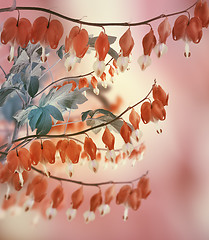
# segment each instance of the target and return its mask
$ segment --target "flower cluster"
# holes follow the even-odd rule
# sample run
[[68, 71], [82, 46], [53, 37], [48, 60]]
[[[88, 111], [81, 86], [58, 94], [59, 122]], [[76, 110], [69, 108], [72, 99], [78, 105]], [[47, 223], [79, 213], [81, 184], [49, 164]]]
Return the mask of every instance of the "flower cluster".
[[[66, 207], [66, 215], [68, 220], [74, 219], [79, 208], [85, 199], [84, 186], [95, 186], [100, 189], [90, 199], [89, 209], [84, 212], [83, 216], [86, 223], [94, 220], [98, 209], [102, 217], [110, 212], [110, 205], [114, 198], [117, 205], [124, 204], [123, 220], [127, 221], [129, 209], [138, 210], [142, 201], [148, 197], [151, 192], [147, 173], [142, 176], [130, 181], [109, 181], [97, 183], [88, 183], [73, 179], [76, 166], [87, 164], [93, 173], [97, 173], [101, 165], [105, 168], [109, 166], [114, 169], [128, 161], [133, 166], [143, 159], [146, 147], [144, 143], [141, 124], [154, 123], [157, 133], [162, 133], [162, 129], [157, 125], [166, 119], [166, 111], [169, 95], [155, 82], [146, 97], [126, 109], [119, 115], [114, 115], [121, 103], [119, 98], [116, 103], [104, 109], [89, 110], [81, 113], [81, 118], [73, 123], [70, 113], [87, 100], [86, 91], [90, 89], [97, 95], [101, 92], [100, 85], [106, 88], [108, 84], [108, 80], [113, 83], [116, 74], [127, 71], [135, 42], [131, 31], [131, 27], [138, 24], [123, 24], [129, 27], [119, 39], [119, 50], [115, 51], [111, 46], [117, 38], [108, 36], [103, 26], [98, 24], [96, 25], [103, 28], [98, 37], [91, 37], [79, 19], [75, 21], [81, 26], [74, 26], [65, 37], [65, 41], [56, 53], [61, 59], [65, 58], [65, 67], [68, 73], [91, 51], [96, 51], [95, 59], [90, 73], [72, 77], [59, 79], [48, 85], [38, 92], [39, 88], [43, 87], [39, 81], [50, 69], [46, 70], [42, 76], [43, 64], [47, 61], [48, 53], [47, 48], [57, 49], [65, 32], [62, 23], [56, 19], [51, 19], [51, 14], [48, 20], [46, 17], [39, 17], [32, 23], [27, 19], [10, 17], [4, 23], [1, 35], [1, 44], [11, 44], [10, 53], [8, 59], [16, 64], [21, 51], [27, 53], [29, 58], [28, 65], [15, 67], [6, 77], [6, 84], [2, 85], [0, 91], [2, 95], [1, 103], [2, 105], [14, 90], [22, 102], [22, 108], [17, 111], [13, 117], [17, 120], [15, 130], [19, 131], [26, 124], [27, 136], [19, 138], [15, 132], [11, 141], [1, 146], [0, 179], [5, 197], [2, 202], [0, 210], [0, 218], [9, 210], [19, 207], [25, 211], [36, 210], [48, 219], [52, 219], [60, 209]], [[174, 41], [181, 39], [185, 42], [185, 58], [191, 55], [189, 48], [190, 42], [199, 43], [203, 34], [203, 28], [207, 28], [209, 23], [209, 8], [206, 1], [199, 0], [195, 5], [194, 16], [180, 15], [175, 21], [172, 29], [168, 17], [179, 13], [161, 16], [153, 19], [164, 18], [157, 28], [158, 40], [150, 22], [155, 20], [146, 21], [142, 23], [150, 26], [150, 30], [142, 39], [143, 54], [137, 60], [143, 71], [151, 64], [151, 54], [154, 49], [159, 59], [168, 49], [166, 44], [168, 37], [172, 34]], [[69, 201], [63, 182], [75, 183], [81, 186], [70, 194], [70, 204], [66, 205]], [[32, 44], [40, 49], [33, 50], [37, 53], [37, 60], [33, 61], [32, 56], [27, 51]], [[101, 133], [100, 138], [96, 141], [90, 133], [95, 130]], [[50, 184], [53, 179], [60, 183], [51, 189]], [[58, 174], [58, 169], [65, 169], [67, 176]], [[19, 47], [17, 59], [15, 55], [15, 47]], [[39, 94], [40, 100], [37, 106], [35, 99]], [[49, 93], [40, 95], [51, 86]], [[67, 112], [68, 118], [65, 123], [61, 123], [64, 119]], [[106, 63], [108, 53], [112, 58]], [[129, 112], [127, 120], [122, 116]], [[109, 185], [105, 190], [101, 185]], [[117, 185], [123, 185], [117, 191]], [[98, 99], [104, 96], [93, 96]], [[138, 112], [136, 106], [141, 106]], [[19, 84], [12, 83], [20, 80]], [[124, 143], [118, 146], [120, 141]], [[37, 129], [36, 134], [32, 134]], [[33, 222], [37, 222], [37, 217]]]
[[[206, 1], [199, 0], [196, 4], [194, 11], [194, 16], [190, 20], [190, 16], [182, 15], [177, 18], [175, 22], [172, 30], [167, 16], [159, 25], [158, 30], [159, 39], [157, 44], [157, 42], [153, 28], [143, 37], [142, 41], [143, 51], [143, 55], [139, 57], [138, 62], [142, 70], [145, 70], [151, 63], [151, 52], [154, 49], [158, 57], [160, 57], [167, 52], [167, 47], [166, 42], [172, 31], [173, 38], [175, 41], [181, 39], [185, 42], [185, 56], [189, 57], [191, 54], [189, 50], [189, 44], [191, 41], [196, 44], [200, 42], [203, 33], [202, 28], [208, 27], [209, 21], [209, 9]], [[33, 44], [40, 42], [42, 48], [42, 54], [41, 58], [44, 63], [47, 59], [45, 49], [48, 45], [52, 49], [56, 49], [64, 32], [61, 22], [55, 19], [51, 20], [44, 17], [39, 17], [31, 24], [29, 20], [25, 18], [18, 19], [11, 17], [5, 21], [1, 35], [1, 42], [4, 44], [10, 43], [11, 49], [8, 59], [11, 62], [14, 58], [14, 48], [16, 44], [24, 48], [26, 47], [29, 41]], [[69, 71], [73, 68], [75, 64], [80, 62], [87, 52], [89, 48], [89, 35], [86, 29], [76, 26], [74, 26], [66, 37], [64, 47], [66, 57], [65, 64], [66, 70]], [[105, 72], [105, 59], [110, 49], [110, 43], [108, 37], [105, 31], [101, 31], [93, 46], [96, 52], [96, 60], [93, 66], [94, 71], [97, 77], [99, 77]], [[132, 36], [130, 26], [127, 31], [120, 37], [119, 41], [120, 49], [120, 53], [116, 60], [117, 67], [123, 72], [126, 70], [130, 61], [130, 56], [134, 46], [134, 40]]]
[[[83, 202], [85, 197], [83, 186], [74, 191], [71, 195], [70, 207], [68, 203], [69, 201], [62, 185], [57, 185], [49, 195], [48, 192], [48, 179], [42, 175], [32, 175], [28, 181], [28, 185], [23, 188], [16, 184], [18, 182], [14, 180], [7, 182], [8, 186], [12, 184], [18, 192], [21, 188], [23, 193], [18, 199], [18, 195], [14, 192], [10, 193], [6, 192], [5, 197], [2, 203], [0, 211], [0, 217], [2, 218], [8, 210], [13, 211], [13, 214], [18, 214], [18, 209], [27, 212], [31, 210], [36, 210], [36, 215], [34, 219], [34, 224], [37, 223], [38, 219], [41, 215], [49, 220], [55, 217], [60, 209], [66, 208], [66, 215], [68, 220], [70, 221], [74, 219], [80, 206]], [[83, 215], [85, 223], [95, 220], [95, 213], [97, 209], [102, 217], [110, 212], [110, 205], [114, 198], [117, 205], [122, 204], [124, 205], [124, 212], [123, 219], [125, 222], [128, 218], [128, 213], [129, 207], [135, 211], [140, 207], [142, 199], [146, 199], [152, 191], [150, 189], [149, 178], [145, 175], [137, 179], [139, 180], [135, 188], [133, 184], [129, 185], [125, 185], [119, 189], [118, 193], [116, 193], [116, 183], [105, 189], [103, 197], [101, 187], [99, 191], [90, 198], [90, 203], [89, 210], [85, 211]], [[1, 165], [0, 172], [0, 179], [2, 183], [8, 178], [8, 170]]]

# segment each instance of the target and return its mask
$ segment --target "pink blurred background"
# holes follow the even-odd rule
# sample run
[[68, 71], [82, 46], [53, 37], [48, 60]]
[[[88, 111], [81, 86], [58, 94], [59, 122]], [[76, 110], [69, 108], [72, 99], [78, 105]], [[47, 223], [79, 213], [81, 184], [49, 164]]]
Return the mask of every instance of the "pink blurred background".
[[[208, 63], [209, 45], [209, 34], [208, 29], [204, 29], [203, 38], [198, 45], [191, 44], [191, 58], [187, 59], [183, 56], [184, 48], [183, 41], [174, 42], [170, 36], [168, 40], [168, 53], [159, 59], [152, 53], [152, 65], [142, 73], [136, 61], [142, 53], [141, 41], [143, 37], [149, 30], [148, 26], [141, 27], [131, 28], [135, 42], [130, 70], [119, 76], [108, 95], [109, 99], [113, 101], [116, 95], [122, 95], [124, 102], [122, 110], [144, 97], [149, 90], [155, 78], [160, 85], [168, 92], [170, 97], [166, 121], [161, 124], [163, 131], [161, 135], [157, 135], [151, 123], [146, 126], [142, 125], [143, 135], [147, 150], [143, 161], [139, 163], [133, 168], [129, 166], [120, 168], [115, 171], [109, 169], [105, 171], [100, 170], [96, 177], [87, 169], [75, 174], [75, 178], [88, 181], [119, 180], [129, 180], [141, 175], [149, 170], [152, 192], [149, 198], [142, 202], [140, 209], [136, 212], [130, 210], [128, 222], [123, 222], [122, 218], [123, 212], [123, 207], [112, 203], [111, 208], [111, 213], [103, 218], [97, 215], [95, 222], [85, 225], [82, 214], [88, 207], [89, 198], [97, 189], [85, 188], [85, 194], [86, 198], [75, 220], [69, 223], [65, 216], [65, 209], [61, 210], [57, 217], [51, 221], [41, 220], [37, 226], [31, 226], [31, 214], [25, 214], [15, 217], [8, 217], [0, 221], [0, 240], [15, 239], [37, 239], [41, 240], [46, 239], [79, 239], [109, 239], [154, 240], [158, 239], [163, 240], [209, 240], [209, 234], [209, 146], [209, 67]], [[87, 16], [82, 20], [96, 22], [135, 22], [145, 20], [161, 14], [174, 12], [185, 9], [194, 2], [190, 0], [180, 0], [172, 1], [160, 0], [156, 1], [152, 0], [110, 0], [102, 1], [90, 0], [86, 1], [82, 0], [44, 0], [17, 0], [17, 6], [38, 6], [47, 8], [78, 19]], [[127, 28], [108, 27], [106, 31], [108, 35], [113, 35], [118, 37], [114, 47], [119, 51], [118, 40]], [[8, 64], [6, 60], [8, 48], [4, 46], [0, 46], [1, 57], [0, 64], [6, 68]], [[56, 78], [68, 75], [60, 64], [53, 69], [53, 74]], [[32, 21], [37, 17], [44, 14], [37, 12], [21, 12], [21, 16], [26, 16]], [[74, 73], [87, 72], [92, 68], [93, 60], [89, 65], [85, 64], [80, 68], [75, 69]], [[73, 24], [63, 20], [62, 22], [65, 26], [65, 34], [68, 34]], [[16, 16], [16, 12], [11, 13], [0, 13], [1, 22], [9, 16]], [[98, 35], [101, 29], [86, 27], [90, 34]], [[0, 1], [0, 8], [5, 7], [12, 2]], [[152, 23], [155, 31], [161, 20]], [[177, 17], [172, 17], [168, 19], [172, 25]], [[76, 186], [65, 185], [71, 192]], [[49, 65], [56, 61], [56, 57], [49, 59]], [[66, 199], [66, 203], [70, 203], [70, 195]], [[93, 54], [86, 58], [92, 59]], [[193, 14], [193, 10], [189, 11]]]

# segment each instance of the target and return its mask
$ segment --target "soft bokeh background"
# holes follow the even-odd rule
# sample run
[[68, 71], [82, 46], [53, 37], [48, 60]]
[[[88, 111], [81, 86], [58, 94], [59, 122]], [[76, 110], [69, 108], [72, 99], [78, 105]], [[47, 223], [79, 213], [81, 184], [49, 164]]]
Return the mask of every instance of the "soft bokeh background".
[[[98, 190], [85, 188], [86, 199], [75, 220], [69, 224], [65, 217], [65, 209], [61, 210], [57, 217], [51, 221], [42, 220], [37, 226], [32, 226], [30, 213], [15, 217], [8, 217], [0, 222], [0, 240], [15, 239], [40, 239], [64, 239], [108, 239], [157, 240], [155, 239], [168, 240], [205, 240], [209, 239], [209, 173], [209, 86], [209, 67], [208, 63], [209, 45], [209, 34], [208, 29], [204, 29], [203, 40], [197, 45], [191, 44], [191, 58], [187, 59], [183, 56], [184, 48], [183, 41], [175, 42], [169, 37], [168, 42], [169, 52], [159, 60], [152, 52], [152, 64], [146, 71], [142, 72], [137, 64], [138, 56], [142, 54], [141, 40], [149, 30], [148, 26], [131, 28], [135, 43], [130, 70], [119, 76], [108, 95], [110, 101], [114, 100], [117, 95], [121, 95], [125, 101], [121, 110], [145, 96], [155, 79], [170, 95], [169, 104], [167, 111], [167, 120], [162, 123], [163, 134], [157, 135], [152, 124], [142, 127], [147, 148], [144, 160], [133, 168], [129, 167], [122, 167], [115, 171], [109, 169], [105, 171], [100, 170], [96, 177], [86, 169], [75, 174], [75, 178], [90, 181], [129, 179], [135, 178], [148, 170], [151, 181], [152, 194], [142, 205], [137, 212], [130, 211], [128, 222], [122, 222], [123, 206], [117, 206], [113, 202], [111, 213], [103, 218], [96, 216], [96, 220], [88, 225], [84, 223], [82, 214], [88, 207], [88, 198]], [[160, 0], [156, 1], [152, 0], [107, 0], [103, 1], [89, 0], [44, 0], [17, 0], [17, 6], [38, 6], [45, 7], [75, 18], [96, 22], [134, 22], [148, 19], [161, 14], [173, 12], [184, 9], [191, 5], [194, 1], [188, 0], [178, 0], [174, 1]], [[119, 37], [125, 32], [126, 28], [110, 27], [106, 29], [107, 34]], [[8, 64], [6, 60], [8, 48], [1, 45], [1, 55], [0, 64], [6, 68]], [[75, 69], [74, 73], [86, 72], [92, 69], [92, 55], [89, 59], [89, 63]], [[61, 65], [57, 65], [52, 71], [55, 78], [67, 75]], [[32, 21], [43, 13], [35, 12], [21, 12], [21, 16], [26, 16]], [[72, 23], [61, 20], [65, 26], [65, 34], [69, 33]], [[7, 16], [16, 16], [16, 13], [0, 13], [1, 23]], [[86, 27], [91, 34], [98, 35], [101, 29]], [[1, 0], [0, 7], [4, 7], [10, 4], [10, 1], [6, 2]], [[56, 61], [56, 57], [52, 57], [49, 61], [49, 66]], [[161, 20], [152, 24], [155, 31]], [[65, 185], [71, 192], [76, 186]], [[176, 17], [172, 17], [169, 22], [173, 25]], [[114, 46], [119, 51], [118, 40]], [[66, 199], [66, 203], [70, 203], [70, 195]]]

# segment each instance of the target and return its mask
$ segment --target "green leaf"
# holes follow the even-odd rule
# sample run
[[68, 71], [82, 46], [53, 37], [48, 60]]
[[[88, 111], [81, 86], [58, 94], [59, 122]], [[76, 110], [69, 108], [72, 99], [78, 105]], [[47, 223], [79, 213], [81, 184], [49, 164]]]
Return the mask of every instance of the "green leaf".
[[37, 123], [41, 116], [43, 112], [42, 108], [37, 108], [32, 110], [31, 110], [28, 116], [29, 121], [29, 125], [30, 125], [32, 131], [34, 131], [37, 127]]
[[82, 117], [82, 121], [85, 121], [89, 114], [91, 117], [91, 113], [94, 111], [91, 110], [89, 110], [85, 112], [80, 113], [82, 114], [81, 119]]
[[53, 118], [57, 120], [64, 121], [62, 114], [59, 110], [60, 109], [58, 109], [55, 107], [51, 105], [48, 105], [43, 108], [47, 110], [48, 110], [48, 111]]
[[33, 98], [38, 91], [39, 87], [39, 81], [37, 76], [31, 76], [29, 85], [28, 90], [29, 95]]
[[82, 104], [87, 101], [87, 98], [81, 93], [87, 89], [85, 88], [83, 88], [79, 90], [77, 89], [74, 90], [74, 91], [67, 94], [65, 94], [65, 96], [61, 99], [58, 101], [59, 106], [65, 109], [67, 108], [70, 109], [78, 109], [78, 104]]
[[56, 52], [56, 54], [60, 57], [58, 58], [62, 59], [64, 54], [63, 55], [64, 45], [62, 45]]
[[16, 88], [9, 87], [8, 88], [4, 88], [0, 89], [0, 108], [2, 106], [8, 97], [15, 89]]
[[37, 132], [35, 133], [43, 135], [47, 134], [50, 130], [52, 126], [52, 120], [50, 115], [47, 111], [43, 111], [40, 118], [39, 119], [36, 125], [37, 127]]
[[[86, 124], [87, 122], [87, 125], [92, 127], [100, 125], [100, 124], [109, 122], [113, 120], [116, 116], [115, 117], [108, 115], [104, 115], [102, 116], [101, 116], [97, 118], [87, 119]], [[123, 120], [119, 119], [116, 120], [111, 123], [107, 125], [106, 126], [111, 130], [113, 130], [120, 133], [120, 130], [123, 124]], [[93, 130], [94, 133], [98, 133], [102, 128], [102, 127], [98, 128]], [[132, 127], [129, 123], [128, 125], [132, 128]]]
[[85, 112], [80, 113], [82, 114], [81, 119], [82, 117], [82, 121], [85, 121], [89, 114], [90, 118], [92, 118], [97, 114], [109, 115], [113, 118], [117, 117], [109, 111], [104, 109], [97, 109], [95, 110], [89, 110]]
[[65, 85], [58, 90], [57, 90], [53, 88], [51, 89], [47, 95], [43, 94], [42, 95], [42, 96], [39, 102], [39, 106], [42, 107], [48, 105], [56, 105], [58, 101], [63, 99], [67, 97], [72, 87], [72, 84], [67, 84]]
[[13, 116], [16, 120], [18, 122], [19, 126], [23, 126], [28, 120], [28, 116], [31, 111], [35, 108], [37, 107], [34, 106], [29, 106], [28, 108], [21, 110], [20, 110]]
[[109, 52], [108, 50], [108, 54], [116, 60], [117, 60], [119, 56], [117, 52], [112, 48], [110, 46]]

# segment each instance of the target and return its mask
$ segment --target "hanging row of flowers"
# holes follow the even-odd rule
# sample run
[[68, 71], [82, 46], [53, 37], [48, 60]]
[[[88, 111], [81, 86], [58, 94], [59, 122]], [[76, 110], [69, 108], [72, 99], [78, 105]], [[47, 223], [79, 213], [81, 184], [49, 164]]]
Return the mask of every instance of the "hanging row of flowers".
[[[171, 33], [175, 41], [182, 39], [185, 43], [185, 57], [189, 57], [191, 54], [189, 48], [189, 43], [192, 42], [196, 44], [200, 42], [203, 33], [202, 28], [208, 27], [209, 21], [209, 10], [207, 2], [198, 1], [194, 10], [194, 17], [190, 18], [190, 15], [180, 15], [175, 21], [172, 31], [169, 21], [167, 16], [158, 27], [158, 44], [151, 25], [150, 24], [151, 29], [143, 38], [142, 42], [143, 48], [143, 55], [139, 57], [138, 62], [142, 70], [144, 70], [151, 64], [151, 60], [150, 56], [153, 49], [156, 51], [158, 57], [160, 57], [167, 52], [167, 47], [166, 42]], [[46, 47], [50, 46], [51, 49], [56, 49], [64, 32], [64, 29], [61, 22], [55, 19], [52, 20], [45, 17], [39, 17], [31, 24], [29, 20], [25, 18], [17, 18], [11, 17], [5, 21], [1, 35], [1, 42], [4, 44], [10, 43], [11, 47], [10, 54], [8, 58], [9, 62], [14, 60], [14, 49], [16, 45], [25, 48], [28, 44], [29, 40], [33, 44], [40, 43], [42, 47], [42, 52], [41, 59], [44, 63], [47, 59], [45, 51]], [[89, 47], [89, 33], [83, 28], [76, 26], [71, 29], [71, 30], [68, 36], [66, 36], [64, 50], [67, 55], [65, 66], [68, 72], [72, 69], [76, 63], [80, 62], [85, 55]], [[96, 60], [93, 66], [93, 68], [97, 77], [101, 76], [105, 69], [105, 59], [110, 47], [108, 36], [103, 30], [99, 35], [95, 42], [94, 47], [96, 51]], [[120, 53], [117, 59], [117, 65], [122, 73], [127, 69], [130, 59], [130, 55], [134, 46], [134, 40], [131, 33], [130, 27], [121, 37], [119, 41], [120, 49]]]
[[[99, 183], [89, 183], [73, 180], [75, 166], [79, 166], [87, 162], [92, 172], [96, 173], [101, 165], [111, 165], [115, 170], [120, 163], [130, 161], [133, 167], [137, 161], [142, 160], [146, 148], [142, 138], [142, 132], [140, 124], [153, 122], [158, 134], [163, 132], [158, 122], [165, 120], [169, 96], [155, 81], [149, 93], [140, 101], [124, 110], [121, 114], [115, 115], [113, 109], [95, 109], [82, 112], [79, 119], [79, 129], [67, 131], [67, 126], [74, 123], [69, 121], [71, 112], [87, 101], [88, 93], [90, 89], [98, 96], [100, 82], [103, 87], [107, 87], [108, 74], [112, 83], [115, 74], [119, 69], [122, 73], [127, 69], [134, 46], [134, 40], [131, 33], [132, 24], [126, 25], [128, 29], [119, 39], [120, 50], [119, 54], [109, 46], [117, 39], [107, 35], [104, 28], [96, 39], [89, 37], [89, 33], [81, 26], [74, 26], [65, 39], [65, 44], [58, 49], [57, 54], [62, 59], [65, 55], [65, 66], [67, 71], [71, 71], [76, 63], [82, 61], [90, 46], [96, 51], [96, 60], [93, 65], [93, 71], [84, 75], [74, 76], [53, 80], [50, 84], [43, 86], [41, 81], [51, 69], [45, 69], [48, 53], [48, 47], [56, 50], [64, 32], [62, 24], [59, 20], [51, 20], [40, 16], [31, 24], [27, 18], [10, 18], [5, 21], [1, 35], [2, 44], [11, 44], [8, 61], [14, 61], [9, 73], [5, 75], [5, 81], [0, 88], [0, 106], [7, 106], [9, 100], [15, 99], [15, 110], [10, 117], [15, 124], [15, 128], [11, 139], [4, 141], [0, 147], [0, 182], [4, 186], [1, 192], [5, 196], [1, 205], [0, 218], [8, 210], [17, 205], [26, 211], [37, 210], [49, 219], [54, 217], [67, 197], [62, 182], [76, 183], [82, 186], [71, 194], [71, 206], [66, 210], [67, 219], [72, 220], [84, 199], [83, 186], [96, 186], [100, 190], [91, 197], [89, 210], [83, 213], [86, 224], [94, 219], [97, 208], [102, 216], [110, 212], [110, 204], [115, 198], [116, 204], [123, 204], [125, 208], [123, 219], [128, 220], [128, 209], [138, 210], [142, 200], [147, 198], [150, 193], [149, 179], [147, 173], [131, 181], [110, 181]], [[150, 30], [142, 39], [143, 55], [139, 57], [138, 62], [143, 71], [151, 64], [150, 56], [154, 48], [160, 58], [167, 50], [166, 42], [172, 31], [174, 41], [181, 39], [185, 42], [185, 56], [190, 57], [189, 42], [199, 43], [202, 37], [202, 28], [209, 26], [209, 9], [207, 3], [200, 0], [195, 4], [194, 17], [182, 15], [177, 18], [172, 30], [167, 15], [159, 25], [158, 30], [159, 39], [158, 44], [154, 32], [149, 22], [143, 23], [150, 25]], [[57, 170], [59, 163], [65, 166], [67, 175], [57, 176], [50, 166]], [[49, 195], [48, 187], [51, 178], [61, 182]], [[97, 146], [94, 135], [90, 136], [89, 132], [96, 132], [103, 131], [100, 139], [101, 147]], [[116, 148], [117, 137], [122, 138], [124, 142], [120, 148]], [[63, 124], [66, 128], [61, 132], [53, 132], [55, 128]], [[105, 62], [107, 54], [113, 56], [109, 62]], [[129, 111], [129, 121], [125, 121], [123, 117]], [[119, 183], [123, 185], [116, 194], [116, 187]], [[19, 132], [27, 130], [23, 137], [18, 136]], [[112, 185], [106, 189], [101, 189], [101, 185]], [[16, 55], [14, 47], [18, 47]], [[135, 110], [139, 104], [140, 110]]]

